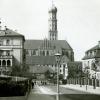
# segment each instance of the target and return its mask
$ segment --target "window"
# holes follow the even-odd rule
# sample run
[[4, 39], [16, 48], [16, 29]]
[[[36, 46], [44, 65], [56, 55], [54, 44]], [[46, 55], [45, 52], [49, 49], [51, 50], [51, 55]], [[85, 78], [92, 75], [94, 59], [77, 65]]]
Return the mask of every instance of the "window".
[[10, 51], [7, 51], [6, 54], [8, 56], [10, 56]]
[[45, 51], [43, 51], [43, 56], [45, 56]]
[[10, 40], [7, 40], [6, 43], [6, 45], [10, 45]]
[[47, 51], [47, 55], [49, 55], [49, 51]]
[[32, 55], [36, 55], [36, 51], [34, 50], [32, 50]]
[[29, 55], [29, 53], [27, 49], [26, 51], [26, 55]]
[[7, 60], [7, 66], [10, 66], [11, 65], [11, 61], [9, 60]]
[[1, 65], [1, 59], [0, 61], [0, 67]]
[[0, 40], [0, 46], [4, 45], [3, 44], [2, 40]]

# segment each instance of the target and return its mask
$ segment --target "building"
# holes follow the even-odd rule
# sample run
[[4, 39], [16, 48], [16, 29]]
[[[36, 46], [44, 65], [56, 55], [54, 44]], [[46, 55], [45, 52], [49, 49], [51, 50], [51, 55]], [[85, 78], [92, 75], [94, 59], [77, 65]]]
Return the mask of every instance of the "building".
[[0, 30], [0, 70], [1, 74], [10, 74], [11, 70], [12, 72], [12, 67], [17, 66], [22, 66], [24, 57], [23, 54], [24, 56], [24, 44], [25, 40], [24, 36], [16, 32], [5, 27], [5, 28], [4, 30]]
[[100, 40], [97, 45], [90, 49], [85, 52], [85, 56], [83, 58], [83, 67], [84, 71], [87, 70], [89, 74], [90, 78], [97, 77], [95, 78], [100, 79]]
[[67, 78], [68, 73], [67, 66], [67, 62], [75, 61], [74, 60], [74, 54], [73, 50], [69, 44], [66, 40], [58, 40], [57, 22], [57, 9], [53, 4], [49, 11], [48, 14], [49, 12], [49, 17], [48, 24], [49, 22], [48, 38], [43, 40], [26, 40], [24, 46], [26, 53], [26, 64], [30, 66], [31, 71], [31, 73], [33, 69], [34, 71], [34, 66], [47, 66], [51, 69], [53, 69], [53, 71], [57, 72], [57, 66], [56, 66], [57, 64], [55, 58], [55, 53], [59, 52], [62, 56], [60, 64], [60, 68], [59, 70], [60, 74], [62, 74], [64, 78]]

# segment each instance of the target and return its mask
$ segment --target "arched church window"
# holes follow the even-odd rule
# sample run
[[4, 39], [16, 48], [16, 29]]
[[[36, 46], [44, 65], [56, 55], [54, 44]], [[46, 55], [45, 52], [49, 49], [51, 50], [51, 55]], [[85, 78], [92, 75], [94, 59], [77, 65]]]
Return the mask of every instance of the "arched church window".
[[34, 50], [32, 50], [32, 55], [36, 55], [36, 51]]
[[47, 55], [49, 55], [49, 51], [47, 51]]
[[30, 54], [29, 53], [28, 49], [27, 51], [26, 49], [26, 55]]
[[45, 56], [45, 51], [43, 51], [43, 56]]

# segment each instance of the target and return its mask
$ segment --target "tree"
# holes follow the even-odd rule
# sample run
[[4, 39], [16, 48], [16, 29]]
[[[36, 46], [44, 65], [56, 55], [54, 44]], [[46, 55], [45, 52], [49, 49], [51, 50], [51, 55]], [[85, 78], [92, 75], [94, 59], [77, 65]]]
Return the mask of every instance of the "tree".
[[59, 76], [59, 80], [63, 80], [63, 74], [60, 74]]
[[15, 65], [17, 66], [13, 66], [12, 69], [11, 75], [14, 76], [26, 76], [24, 75], [29, 74], [29, 67], [26, 65], [22, 67], [19, 65]]
[[45, 78], [47, 79], [51, 79], [51, 74], [49, 70], [48, 69], [45, 73]]

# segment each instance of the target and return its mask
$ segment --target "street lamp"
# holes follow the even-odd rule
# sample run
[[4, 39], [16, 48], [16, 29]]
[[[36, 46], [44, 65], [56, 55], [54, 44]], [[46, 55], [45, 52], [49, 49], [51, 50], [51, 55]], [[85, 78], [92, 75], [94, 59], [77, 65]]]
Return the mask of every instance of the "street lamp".
[[96, 59], [93, 63], [93, 70], [95, 71], [94, 76], [94, 89], [96, 89], [96, 77], [97, 65], [98, 61]]
[[59, 66], [61, 58], [61, 54], [60, 53], [56, 53], [55, 56], [56, 61], [57, 65], [57, 93], [56, 100], [59, 100]]
[[85, 80], [86, 84], [86, 91], [87, 89], [88, 83], [88, 79], [89, 71], [89, 67], [87, 65], [85, 68], [86, 78], [86, 82]]

